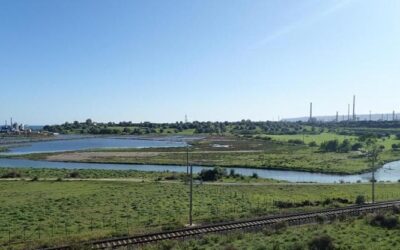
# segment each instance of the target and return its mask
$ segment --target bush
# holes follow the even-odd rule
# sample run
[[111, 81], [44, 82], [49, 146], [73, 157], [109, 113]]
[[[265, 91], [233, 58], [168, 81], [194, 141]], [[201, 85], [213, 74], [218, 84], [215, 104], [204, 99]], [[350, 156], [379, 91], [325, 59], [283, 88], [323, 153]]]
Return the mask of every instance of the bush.
[[16, 171], [10, 171], [6, 173], [5, 173], [0, 177], [3, 178], [20, 178], [22, 177], [21, 173], [20, 173]]
[[171, 174], [173, 175], [166, 176], [165, 179], [166, 180], [175, 180], [179, 179], [179, 176], [175, 174]]
[[365, 203], [365, 197], [362, 195], [358, 195], [356, 198], [355, 202], [357, 205], [361, 205]]
[[36, 176], [35, 176], [30, 180], [33, 182], [38, 181], [40, 179]]
[[74, 171], [70, 173], [69, 173], [68, 177], [71, 178], [80, 178], [80, 176], [79, 172], [75, 171]]
[[394, 216], [386, 216], [382, 214], [378, 214], [373, 216], [369, 219], [369, 223], [373, 226], [384, 227], [382, 228], [392, 229], [397, 227], [399, 223], [399, 221], [398, 217]]
[[317, 147], [318, 146], [316, 142], [315, 141], [311, 141], [309, 144], [310, 147]]
[[286, 229], [288, 226], [287, 222], [279, 222], [274, 225], [274, 230], [278, 231], [282, 231]]
[[352, 145], [351, 148], [352, 151], [357, 151], [361, 149], [363, 145], [360, 143], [356, 143]]
[[312, 239], [309, 243], [308, 245], [310, 250], [330, 250], [335, 249], [333, 242], [333, 239], [328, 235], [320, 235], [322, 236], [317, 236]]
[[339, 141], [337, 140], [332, 140], [328, 141], [321, 143], [320, 148], [321, 151], [326, 152], [337, 152], [339, 147]]
[[393, 213], [396, 214], [400, 214], [400, 206], [396, 206], [398, 205], [394, 206], [393, 207]]
[[345, 139], [339, 146], [338, 151], [342, 153], [348, 153], [352, 148], [350, 141], [347, 139]]
[[216, 181], [220, 179], [224, 176], [226, 176], [226, 171], [220, 168], [215, 168], [211, 170], [208, 170], [204, 169], [200, 172], [199, 177], [202, 181]]
[[304, 142], [302, 140], [298, 139], [290, 139], [289, 138], [288, 143], [297, 144], [304, 144]]
[[316, 222], [319, 224], [323, 224], [326, 223], [324, 222], [328, 220], [325, 216], [321, 215], [318, 215], [316, 218]]
[[252, 175], [252, 178], [257, 179], [258, 178], [258, 174], [254, 172]]

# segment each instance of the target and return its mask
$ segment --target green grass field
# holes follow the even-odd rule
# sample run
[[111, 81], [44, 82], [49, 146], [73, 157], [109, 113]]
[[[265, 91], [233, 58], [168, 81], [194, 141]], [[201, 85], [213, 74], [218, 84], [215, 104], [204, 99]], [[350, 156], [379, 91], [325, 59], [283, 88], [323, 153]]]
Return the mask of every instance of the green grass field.
[[350, 141], [355, 141], [357, 137], [353, 136], [349, 136], [341, 135], [333, 133], [323, 132], [325, 133], [317, 134], [307, 134], [301, 135], [303, 134], [289, 135], [263, 135], [278, 141], [282, 141], [286, 142], [289, 140], [300, 140], [307, 144], [311, 142], [316, 142], [318, 145], [325, 141], [333, 140], [337, 140], [336, 139], [340, 142], [341, 142], [345, 139], [352, 140]]
[[[0, 181], [0, 244], [7, 244], [11, 242], [21, 242], [25, 240], [32, 240], [37, 244], [50, 241], [61, 243], [65, 241], [79, 240], [114, 235], [120, 235], [180, 227], [187, 223], [188, 205], [188, 185], [179, 183], [105, 181], [36, 181]], [[267, 185], [231, 185], [227, 186], [215, 185], [194, 185], [194, 220], [196, 224], [205, 223], [211, 221], [229, 220], [254, 216], [264, 214], [279, 213], [291, 210], [305, 210], [322, 208], [321, 204], [316, 204], [327, 199], [340, 198], [353, 202], [357, 195], [369, 196], [370, 186], [366, 184], [310, 185], [271, 184]], [[377, 184], [377, 200], [400, 198], [400, 184]], [[313, 206], [302, 206], [295, 208], [282, 209], [273, 204], [278, 201], [293, 203], [300, 203], [306, 200], [312, 202]], [[342, 206], [347, 204], [332, 202], [329, 206]]]
[[259, 250], [278, 249], [290, 249], [303, 250], [310, 249], [309, 245], [312, 240], [323, 235], [329, 235], [332, 239], [334, 249], [366, 249], [370, 250], [383, 249], [400, 249], [400, 241], [399, 228], [389, 229], [373, 226], [368, 223], [366, 218], [360, 218], [358, 219], [348, 219], [344, 221], [337, 221], [331, 224], [319, 225], [310, 225], [288, 228], [284, 228], [277, 231], [270, 230], [266, 230], [256, 233], [241, 233], [237, 232], [226, 235], [209, 235], [197, 240], [181, 241], [170, 241], [155, 245], [146, 246], [144, 249], [150, 250], [161, 249], [191, 249], [204, 250], [208, 249], [213, 250], [228, 249], [232, 250], [241, 249], [255, 249]]

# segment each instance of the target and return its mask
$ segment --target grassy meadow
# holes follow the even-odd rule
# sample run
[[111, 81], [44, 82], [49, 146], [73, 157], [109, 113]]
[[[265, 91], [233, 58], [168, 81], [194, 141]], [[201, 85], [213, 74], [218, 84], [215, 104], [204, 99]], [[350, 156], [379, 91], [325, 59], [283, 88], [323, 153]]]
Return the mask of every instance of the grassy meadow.
[[[24, 246], [23, 241], [31, 240], [37, 244], [48, 242], [56, 243], [115, 235], [133, 234], [148, 231], [155, 231], [181, 227], [187, 223], [188, 205], [188, 186], [183, 183], [107, 181], [106, 181], [0, 181], [0, 245]], [[194, 185], [194, 220], [196, 224], [250, 217], [265, 214], [280, 213], [297, 210], [305, 210], [336, 206], [344, 206], [354, 202], [357, 195], [365, 195], [369, 200], [370, 185], [364, 184], [346, 184], [334, 185], [284, 184], [251, 185], [242, 184], [225, 186], [221, 185]], [[378, 183], [377, 188], [377, 200], [383, 200], [400, 198], [400, 184], [388, 184]]]
[[313, 240], [326, 236], [330, 237], [333, 248], [316, 248], [319, 249], [358, 249], [362, 250], [391, 249], [400, 249], [400, 240], [399, 227], [391, 229], [374, 226], [369, 223], [367, 218], [347, 219], [343, 221], [337, 221], [329, 224], [319, 225], [308, 225], [297, 227], [287, 228], [283, 228], [276, 230], [271, 230], [265, 229], [264, 231], [255, 233], [233, 233], [226, 235], [209, 235], [197, 240], [181, 241], [169, 241], [161, 243], [157, 245], [149, 245], [143, 248], [149, 250], [163, 249], [208, 250], [218, 250], [223, 249], [227, 250], [248, 249], [266, 250], [269, 249], [294, 249], [298, 250], [315, 249], [310, 246]]

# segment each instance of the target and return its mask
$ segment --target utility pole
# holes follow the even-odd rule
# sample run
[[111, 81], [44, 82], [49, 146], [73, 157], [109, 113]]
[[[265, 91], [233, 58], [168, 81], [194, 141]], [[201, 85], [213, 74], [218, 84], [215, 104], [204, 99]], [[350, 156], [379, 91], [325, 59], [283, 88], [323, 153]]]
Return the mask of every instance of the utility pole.
[[192, 198], [193, 200], [193, 167], [191, 164], [190, 169], [190, 188], [189, 207], [190, 205], [189, 210], [189, 226], [191, 226], [193, 225], [192, 218], [193, 203]]
[[186, 157], [187, 169], [186, 173], [188, 177], [189, 174], [189, 145], [187, 145], [186, 150]]
[[368, 154], [369, 161], [371, 162], [372, 174], [371, 185], [372, 183], [372, 203], [375, 203], [375, 182], [376, 182], [375, 178], [375, 174], [376, 168], [375, 170], [375, 165], [378, 160], [379, 154], [380, 153], [382, 149], [380, 148], [373, 142], [374, 143], [370, 144]]
[[373, 156], [372, 165], [372, 169], [373, 167], [372, 174], [372, 203], [375, 203], [375, 160]]

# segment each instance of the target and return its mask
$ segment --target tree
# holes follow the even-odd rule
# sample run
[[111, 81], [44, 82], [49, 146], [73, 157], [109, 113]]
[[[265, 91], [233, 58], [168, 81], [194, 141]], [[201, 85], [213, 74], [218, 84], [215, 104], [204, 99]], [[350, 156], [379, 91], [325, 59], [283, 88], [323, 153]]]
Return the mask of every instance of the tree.
[[126, 127], [123, 129], [123, 133], [128, 134], [130, 134], [132, 132], [130, 128]]
[[220, 179], [224, 176], [226, 176], [226, 171], [220, 168], [216, 168], [208, 170], [204, 169], [200, 172], [199, 176], [202, 181], [216, 181]]
[[347, 139], [345, 139], [340, 145], [338, 151], [342, 153], [348, 153], [351, 149], [351, 144], [349, 140]]
[[320, 149], [321, 151], [326, 152], [337, 152], [339, 147], [339, 141], [337, 140], [329, 140], [331, 141], [326, 141], [322, 143], [321, 142]]
[[89, 119], [91, 118], [87, 119], [85, 123], [87, 124], [85, 125], [92, 125], [93, 123], [91, 119]]
[[358, 195], [356, 198], [355, 204], [356, 203], [357, 205], [361, 205], [365, 203], [365, 197], [362, 195]]
[[357, 151], [362, 148], [363, 145], [362, 144], [358, 142], [358, 143], [353, 144], [351, 148], [352, 151]]

